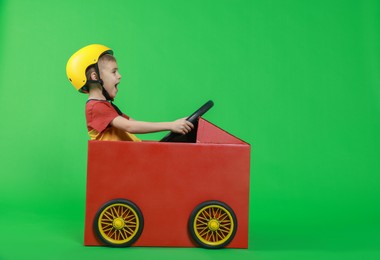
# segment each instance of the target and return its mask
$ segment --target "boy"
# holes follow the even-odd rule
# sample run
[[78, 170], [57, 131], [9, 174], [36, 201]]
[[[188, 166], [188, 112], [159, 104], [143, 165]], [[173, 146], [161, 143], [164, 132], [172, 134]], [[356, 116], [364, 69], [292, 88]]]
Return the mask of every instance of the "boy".
[[79, 50], [71, 56], [67, 63], [66, 70], [68, 78], [75, 88], [80, 92], [89, 94], [89, 98], [86, 104], [86, 117], [88, 132], [91, 140], [108, 140], [131, 141], [141, 141], [134, 134], [149, 133], [169, 130], [176, 133], [186, 134], [194, 128], [193, 124], [184, 118], [169, 122], [148, 122], [136, 121], [122, 113], [112, 102], [116, 96], [118, 91], [118, 85], [121, 79], [116, 60], [111, 49], [103, 45], [97, 44], [91, 44]]

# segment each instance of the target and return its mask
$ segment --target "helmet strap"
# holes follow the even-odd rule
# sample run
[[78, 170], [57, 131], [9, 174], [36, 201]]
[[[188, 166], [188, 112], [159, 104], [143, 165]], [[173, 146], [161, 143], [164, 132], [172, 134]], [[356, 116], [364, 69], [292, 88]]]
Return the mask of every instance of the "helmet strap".
[[107, 92], [103, 86], [102, 82], [101, 84], [102, 88], [102, 93], [103, 95], [106, 99], [107, 100], [112, 102], [114, 99], [110, 97], [109, 93]]
[[119, 115], [121, 115], [123, 114], [121, 110], [113, 103], [114, 99], [110, 97], [109, 93], [106, 90], [103, 85], [104, 83], [102, 79], [100, 77], [100, 73], [98, 65], [98, 63], [96, 63], [95, 66], [95, 70], [98, 76], [98, 80], [88, 80], [87, 83], [99, 83], [101, 85], [102, 89], [102, 93], [104, 97], [105, 97], [107, 101], [110, 101], [110, 103]]
[[98, 65], [98, 63], [96, 63], [95, 66], [95, 70], [98, 76], [98, 80], [94, 81], [100, 84], [102, 88], [102, 93], [104, 97], [105, 97], [107, 101], [111, 101], [111, 103], [114, 99], [110, 97], [109, 93], [106, 90], [103, 85], [104, 83], [100, 76], [100, 71]]
[[112, 106], [116, 111], [119, 115], [121, 115], [123, 114], [121, 110], [113, 103], [114, 99], [110, 97], [109, 93], [106, 90], [103, 85], [104, 83], [102, 79], [100, 77], [100, 73], [98, 65], [98, 63], [96, 63], [95, 66], [96, 73], [98, 74], [98, 80], [97, 82], [101, 85], [102, 89], [102, 93], [104, 97], [105, 97], [107, 101], [110, 101], [110, 103]]

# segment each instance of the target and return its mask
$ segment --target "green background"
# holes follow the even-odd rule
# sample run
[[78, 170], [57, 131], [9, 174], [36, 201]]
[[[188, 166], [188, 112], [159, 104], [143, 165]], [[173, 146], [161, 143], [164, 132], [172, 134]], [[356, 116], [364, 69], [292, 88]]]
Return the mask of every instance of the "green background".
[[[0, 259], [121, 259], [127, 258], [160, 259], [321, 259], [380, 259], [380, 134], [380, 2], [376, 0], [321, 0], [317, 1], [247, 0], [202, 0], [184, 1], [166, 0], [86, 1], [0, 0], [0, 109], [2, 121], [0, 129], [0, 161], [1, 165], [0, 198]], [[91, 43], [102, 43], [114, 49], [123, 78], [116, 101], [122, 110], [136, 119], [151, 121], [164, 121], [186, 116], [211, 98], [216, 104], [204, 117], [252, 145], [249, 250], [207, 250], [196, 248], [128, 248], [83, 247], [83, 238], [87, 136], [84, 113], [85, 95], [77, 93], [67, 80], [65, 70], [67, 60], [77, 49]], [[140, 138], [158, 140], [164, 133], [140, 136]]]

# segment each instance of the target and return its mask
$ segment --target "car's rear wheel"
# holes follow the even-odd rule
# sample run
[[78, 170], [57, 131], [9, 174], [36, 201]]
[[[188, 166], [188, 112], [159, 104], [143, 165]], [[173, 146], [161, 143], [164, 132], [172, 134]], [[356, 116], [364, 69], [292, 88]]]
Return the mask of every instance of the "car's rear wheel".
[[104, 204], [97, 212], [94, 222], [94, 227], [97, 237], [106, 245], [117, 247], [127, 247], [134, 243], [140, 236], [142, 232], [144, 224], [143, 216], [139, 208], [131, 201], [122, 199], [115, 199], [117, 200], [112, 200]]

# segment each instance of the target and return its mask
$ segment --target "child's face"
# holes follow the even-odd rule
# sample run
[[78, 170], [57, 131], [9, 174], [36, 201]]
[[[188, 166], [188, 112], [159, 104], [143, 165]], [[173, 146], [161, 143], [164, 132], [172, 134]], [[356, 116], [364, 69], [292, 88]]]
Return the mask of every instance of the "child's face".
[[114, 61], [105, 61], [100, 63], [99, 62], [99, 67], [101, 78], [103, 81], [103, 86], [106, 90], [111, 98], [115, 98], [118, 90], [117, 86], [119, 83], [121, 79], [121, 75], [119, 73], [117, 63]]

